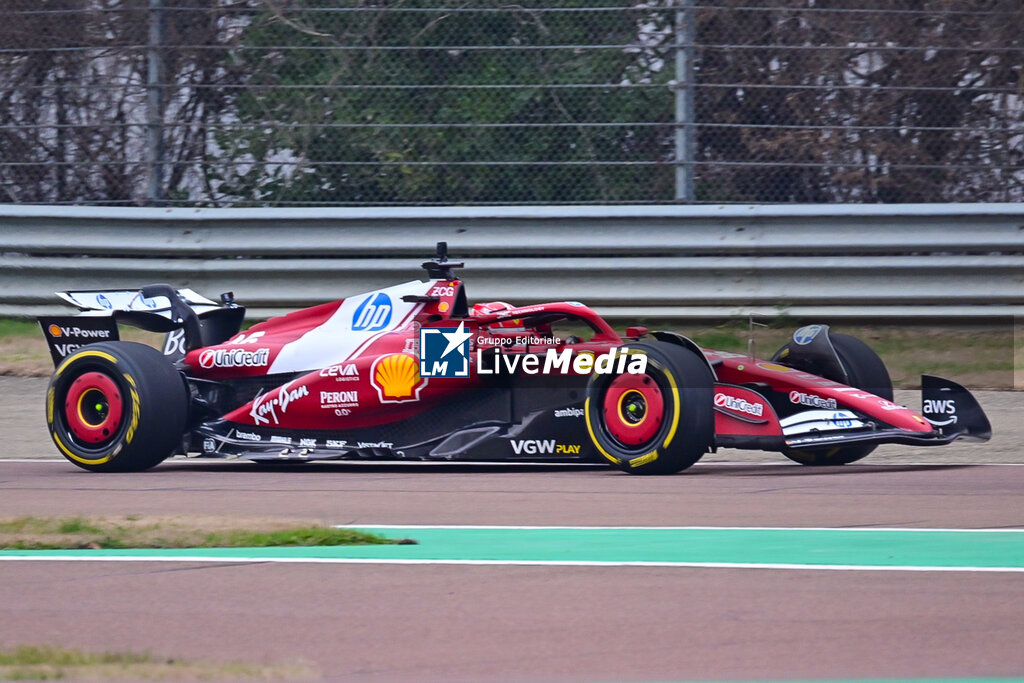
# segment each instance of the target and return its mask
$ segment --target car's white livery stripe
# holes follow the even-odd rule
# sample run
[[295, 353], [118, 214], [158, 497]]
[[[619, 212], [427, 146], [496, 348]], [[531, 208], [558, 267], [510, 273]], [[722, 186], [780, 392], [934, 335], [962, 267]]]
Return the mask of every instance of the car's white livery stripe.
[[850, 430], [862, 429], [868, 425], [857, 417], [856, 413], [846, 410], [811, 410], [798, 413], [779, 420], [785, 436], [792, 436], [808, 434], [815, 432]]
[[[407, 312], [402, 320], [390, 329], [400, 329], [406, 326], [415, 316], [420, 311], [424, 304], [418, 302]], [[360, 357], [367, 348], [378, 338], [382, 335], [387, 333], [388, 329], [380, 333], [369, 338], [344, 360], [352, 360]]]
[[[331, 317], [320, 325], [308, 331], [294, 341], [284, 345], [269, 369], [270, 374], [308, 371], [348, 360], [366, 348], [372, 341], [393, 330], [400, 329], [423, 304], [401, 301], [404, 295], [424, 295], [432, 283], [428, 282], [412, 281], [391, 287], [347, 298]], [[373, 316], [361, 321], [366, 329], [354, 329], [354, 319], [362, 305], [369, 300], [371, 306], [378, 295], [384, 295], [391, 306], [390, 318], [383, 324], [372, 324]]]

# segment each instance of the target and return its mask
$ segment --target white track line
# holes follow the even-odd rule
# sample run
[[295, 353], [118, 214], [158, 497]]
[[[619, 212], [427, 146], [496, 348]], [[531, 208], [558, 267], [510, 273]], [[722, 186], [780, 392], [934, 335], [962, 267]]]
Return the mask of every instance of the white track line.
[[[370, 460], [313, 460], [306, 461], [315, 464], [330, 464], [364, 466], [376, 466], [387, 465], [428, 467], [435, 466], [498, 466], [502, 467], [515, 466], [529, 467], [590, 468], [598, 468], [607, 467], [602, 463], [564, 463], [484, 461], [434, 461]], [[248, 464], [255, 462], [242, 458], [206, 458], [194, 457], [190, 458], [176, 457], [164, 461], [164, 464], [198, 463], [202, 464], [231, 463]], [[67, 459], [57, 457], [53, 458], [0, 458], [0, 463], [63, 463], [72, 464]], [[713, 463], [735, 465], [745, 464], [754, 465], [784, 465], [788, 463]], [[295, 462], [281, 458], [280, 463]], [[264, 462], [276, 462], [272, 460]]]
[[873, 531], [894, 532], [948, 532], [971, 533], [977, 532], [1024, 533], [1024, 528], [924, 528], [902, 527], [796, 527], [742, 526], [616, 526], [504, 525], [454, 525], [384, 524], [341, 524], [333, 528], [360, 529], [440, 529], [463, 530], [639, 530], [734, 530], [749, 531], [754, 530], [763, 531], [846, 531], [869, 532]]
[[554, 566], [587, 567], [650, 567], [799, 570], [926, 572], [1011, 573], [1024, 573], [1024, 567], [920, 566], [830, 565], [767, 563], [668, 562], [620, 561], [485, 560], [334, 558], [296, 558], [179, 556], [169, 557], [111, 556], [90, 557], [78, 556], [0, 556], [0, 561], [67, 561], [90, 562], [149, 562], [226, 563], [337, 564], [372, 565], [456, 565], [479, 566]]
[[60, 462], [71, 464], [70, 461], [63, 458], [6, 458], [0, 459], [0, 463], [38, 463], [42, 462], [53, 463], [62, 463]]
[[[397, 461], [369, 461], [309, 460], [315, 464], [326, 464], [380, 466], [394, 465], [399, 466], [478, 466], [521, 467], [597, 468], [604, 467], [603, 463], [535, 463], [512, 461]], [[955, 463], [885, 461], [887, 462], [861, 462], [845, 466], [847, 471], [857, 467], [975, 467], [1024, 466], [1024, 463]], [[788, 461], [755, 462], [733, 461], [710, 462], [697, 462], [693, 467], [698, 468], [710, 466], [747, 467], [764, 467], [781, 466], [797, 468], [802, 466]], [[251, 463], [245, 459], [207, 458], [176, 458], [165, 461], [169, 464], [192, 462], [204, 464], [223, 463]], [[0, 463], [71, 463], [63, 458], [0, 458]]]

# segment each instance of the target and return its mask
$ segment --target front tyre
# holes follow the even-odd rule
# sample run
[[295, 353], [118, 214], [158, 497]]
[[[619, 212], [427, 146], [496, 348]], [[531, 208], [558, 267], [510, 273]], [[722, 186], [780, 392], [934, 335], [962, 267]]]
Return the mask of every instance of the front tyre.
[[91, 471], [108, 472], [142, 471], [163, 462], [180, 444], [187, 420], [188, 397], [184, 381], [178, 372], [157, 350], [142, 344], [127, 342], [105, 342], [85, 346], [61, 362], [49, 384], [46, 400], [47, 425], [52, 439], [62, 454], [75, 465]]
[[[848, 377], [848, 385], [863, 390], [892, 402], [894, 396], [892, 382], [883, 361], [866, 343], [854, 337], [842, 334], [832, 333], [829, 338]], [[799, 450], [789, 449], [783, 451], [788, 458], [803, 465], [820, 466], [836, 466], [851, 463], [864, 458], [877, 447], [873, 444]], [[828, 378], [841, 382], [844, 378]]]
[[713, 392], [714, 379], [706, 361], [691, 351], [670, 343], [647, 343], [641, 342], [622, 347], [622, 351], [647, 355], [647, 368], [643, 374], [594, 374], [588, 385], [585, 413], [587, 425], [594, 446], [612, 465], [632, 474], [672, 474], [691, 466], [709, 450], [714, 439]]

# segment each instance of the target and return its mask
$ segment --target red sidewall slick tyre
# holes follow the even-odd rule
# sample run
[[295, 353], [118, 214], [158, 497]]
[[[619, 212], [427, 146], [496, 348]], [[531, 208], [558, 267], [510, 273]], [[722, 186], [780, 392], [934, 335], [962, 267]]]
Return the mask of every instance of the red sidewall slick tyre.
[[585, 410], [587, 425], [595, 448], [613, 465], [631, 474], [669, 474], [678, 472], [692, 465], [710, 449], [714, 438], [713, 393], [713, 376], [705, 360], [689, 350], [671, 343], [641, 343], [630, 343], [623, 349], [647, 355], [647, 368], [644, 374], [593, 375], [589, 383]]
[[[894, 396], [892, 382], [883, 361], [866, 343], [852, 336], [832, 332], [829, 337], [844, 368], [848, 375], [849, 385], [874, 394], [892, 402]], [[801, 450], [784, 450], [783, 453], [792, 460], [801, 464], [813, 466], [835, 466], [847, 464], [862, 459], [875, 450], [876, 445], [853, 445], [849, 446]], [[841, 382], [843, 378], [828, 378]]]
[[69, 461], [89, 471], [108, 472], [142, 471], [160, 463], [180, 446], [187, 419], [188, 397], [183, 378], [160, 353], [151, 347], [131, 342], [105, 342], [85, 346], [61, 362], [51, 380], [46, 397], [47, 425], [55, 445]]

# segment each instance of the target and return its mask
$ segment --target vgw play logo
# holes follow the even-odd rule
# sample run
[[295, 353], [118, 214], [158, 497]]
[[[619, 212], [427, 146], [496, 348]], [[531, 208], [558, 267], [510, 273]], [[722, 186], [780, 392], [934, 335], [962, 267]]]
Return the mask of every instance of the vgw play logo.
[[469, 378], [470, 362], [469, 340], [472, 333], [465, 331], [464, 323], [460, 323], [459, 328], [421, 328], [419, 341], [420, 351], [420, 377], [457, 378]]

